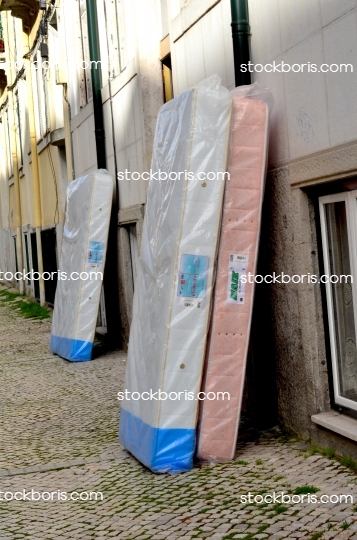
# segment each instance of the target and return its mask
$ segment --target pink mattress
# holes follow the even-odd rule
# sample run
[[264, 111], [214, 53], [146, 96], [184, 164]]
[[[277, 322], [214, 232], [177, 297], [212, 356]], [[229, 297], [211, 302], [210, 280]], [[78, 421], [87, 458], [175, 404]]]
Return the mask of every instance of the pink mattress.
[[231, 180], [227, 180], [216, 283], [209, 341], [207, 345], [205, 371], [202, 392], [229, 392], [231, 400], [214, 399], [201, 401], [198, 431], [197, 454], [200, 459], [211, 461], [228, 461], [234, 458], [241, 407], [253, 303], [254, 285], [250, 283], [242, 284], [241, 277], [249, 272], [255, 274], [261, 221], [261, 213], [266, 171], [268, 120], [268, 107], [264, 102], [249, 98], [235, 97], [234, 102], [229, 169]]

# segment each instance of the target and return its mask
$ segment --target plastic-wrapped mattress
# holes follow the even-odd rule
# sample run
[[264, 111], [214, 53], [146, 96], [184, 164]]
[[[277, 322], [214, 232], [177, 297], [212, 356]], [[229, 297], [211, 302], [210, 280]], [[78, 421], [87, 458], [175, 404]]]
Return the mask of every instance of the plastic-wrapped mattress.
[[91, 359], [102, 284], [99, 273], [103, 273], [106, 253], [113, 194], [113, 177], [105, 170], [101, 169], [75, 180], [69, 184], [67, 191], [67, 202], [62, 245], [59, 268], [62, 274], [58, 278], [54, 309], [50, 347], [53, 352], [70, 361], [85, 361]]
[[[265, 99], [264, 90], [255, 84], [250, 87], [242, 87], [233, 92], [233, 114], [229, 166], [230, 180], [226, 183], [226, 188], [214, 299], [209, 341], [207, 347], [202, 390], [207, 393], [214, 392], [216, 399], [200, 401], [197, 453], [199, 459], [211, 461], [228, 461], [234, 457], [239, 422], [253, 305], [254, 285], [248, 281], [247, 273], [255, 274], [259, 239], [262, 203], [265, 181], [268, 138], [268, 108], [265, 102], [259, 100], [259, 92]], [[241, 97], [250, 92], [256, 99]]]
[[[218, 76], [213, 76], [164, 105], [159, 112], [154, 144], [152, 166], [136, 284], [125, 383], [126, 397], [122, 404], [120, 422], [120, 442], [145, 465], [156, 472], [177, 472], [191, 469], [194, 452], [198, 402], [195, 397], [200, 388], [207, 330], [209, 321], [213, 272], [220, 226], [228, 152], [232, 99], [229, 92], [221, 86]], [[212, 173], [207, 180], [205, 173]]]

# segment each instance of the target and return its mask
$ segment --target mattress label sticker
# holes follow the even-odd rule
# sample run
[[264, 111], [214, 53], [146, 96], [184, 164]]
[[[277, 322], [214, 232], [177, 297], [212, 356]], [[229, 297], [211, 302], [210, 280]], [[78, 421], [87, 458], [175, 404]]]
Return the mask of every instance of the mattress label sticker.
[[88, 257], [88, 261], [89, 263], [99, 265], [103, 263], [104, 255], [104, 243], [102, 242], [90, 241], [89, 244]]
[[227, 303], [240, 304], [244, 304], [245, 298], [245, 283], [242, 283], [242, 276], [246, 276], [246, 274], [248, 263], [248, 255], [242, 254], [230, 254], [229, 260], [228, 273], [227, 301]]
[[206, 256], [183, 254], [180, 260], [178, 285], [177, 294], [177, 303], [184, 307], [204, 308], [206, 304], [206, 294], [209, 263], [209, 258]]

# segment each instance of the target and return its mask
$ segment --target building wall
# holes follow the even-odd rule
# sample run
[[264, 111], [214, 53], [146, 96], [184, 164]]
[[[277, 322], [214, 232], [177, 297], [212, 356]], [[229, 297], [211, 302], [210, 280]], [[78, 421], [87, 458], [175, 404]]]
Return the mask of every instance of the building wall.
[[[48, 69], [42, 74], [34, 62], [39, 59], [36, 49], [31, 53], [31, 69], [27, 69], [29, 63], [23, 56], [35, 46], [41, 16], [40, 12], [30, 33], [24, 33], [22, 19], [12, 17], [11, 13], [4, 11], [2, 15], [5, 44], [5, 70], [7, 77], [7, 85], [13, 84], [12, 88], [4, 92], [0, 98], [0, 144], [2, 156], [0, 163], [1, 195], [1, 233], [3, 249], [1, 267], [15, 273], [15, 253], [12, 253], [16, 240], [18, 271], [33, 265], [30, 235], [38, 229], [55, 228], [57, 224], [63, 222], [64, 209], [63, 184], [68, 184], [68, 178], [64, 178], [65, 171], [61, 159], [61, 148], [52, 145], [53, 136], [63, 129], [64, 123], [62, 100], [62, 88], [56, 85], [56, 73], [54, 68]], [[48, 40], [49, 48], [56, 52], [58, 41], [58, 33], [49, 25]], [[20, 290], [31, 295], [35, 294], [34, 282], [22, 284], [13, 281], [14, 286], [20, 286]], [[42, 252], [41, 236], [37, 238], [37, 258], [41, 267]], [[40, 289], [42, 302], [46, 301], [42, 282]], [[31, 130], [31, 118], [34, 118], [35, 128]], [[35, 196], [38, 182], [39, 196]], [[27, 264], [27, 252], [30, 258]]]
[[[319, 228], [319, 217], [316, 212], [316, 186], [324, 186], [335, 180], [353, 177], [357, 171], [356, 161], [357, 117], [356, 93], [357, 73], [263, 73], [255, 74], [253, 79], [270, 88], [274, 97], [269, 155], [270, 170], [267, 181], [266, 205], [268, 209], [263, 226], [267, 231], [266, 259], [259, 273], [318, 274], [322, 271], [317, 235]], [[306, 437], [328, 445], [328, 432], [324, 433], [311, 422], [311, 415], [331, 410], [328, 374], [329, 351], [328, 334], [324, 318], [324, 289], [317, 285], [275, 285], [270, 288], [269, 314], [271, 318], [277, 374], [279, 416], [286, 427]], [[249, 0], [251, 32], [252, 62], [263, 64], [275, 62], [328, 64], [353, 63], [355, 54], [357, 30], [357, 6], [354, 0], [339, 2], [313, 0], [300, 2], [273, 0]], [[346, 440], [330, 433], [330, 442], [346, 450]]]
[[216, 73], [222, 78], [222, 84], [232, 91], [234, 86], [233, 51], [232, 46], [230, 0], [193, 0], [179, 4], [173, 0], [169, 2], [170, 36], [172, 55], [174, 91], [176, 95], [196, 84], [207, 77]]
[[[98, 3], [103, 104], [107, 167], [114, 176], [126, 170], [139, 173], [149, 171], [158, 110], [164, 101], [162, 71], [163, 48], [171, 55], [174, 96], [215, 73], [220, 74], [224, 87], [234, 89], [230, 0], [122, 0], [118, 44], [113, 43], [112, 21], [102, 2]], [[357, 175], [356, 73], [263, 73], [252, 77], [271, 90], [275, 103], [271, 118], [269, 163], [258, 273], [283, 272], [289, 274], [320, 273], [315, 186]], [[45, 134], [38, 106], [43, 92], [36, 82], [36, 69], [32, 69], [33, 104], [24, 99], [30, 80], [18, 82], [18, 90], [22, 95], [23, 138], [16, 143], [23, 146], [23, 165], [19, 168], [21, 223], [16, 222], [17, 205], [8, 127], [12, 123], [6, 103], [9, 91], [0, 96], [0, 227], [0, 266], [15, 270], [14, 237], [39, 229], [56, 228], [58, 248], [60, 244], [67, 182], [97, 168], [90, 70], [78, 70], [78, 62], [89, 58], [84, 3], [77, 0], [65, 0], [57, 9], [58, 28], [49, 30], [50, 61], [62, 64], [47, 71], [50, 127]], [[328, 375], [328, 351], [324, 318], [324, 291], [318, 285], [290, 285], [257, 286], [245, 402], [247, 410], [258, 420], [265, 415], [267, 424], [273, 420], [276, 403], [284, 426], [307, 437], [323, 437], [311, 421], [311, 416], [331, 408]], [[355, 0], [333, 1], [249, 0], [252, 63], [353, 63], [357, 39], [357, 8]], [[130, 327], [132, 294], [135, 286], [135, 263], [139, 249], [148, 183], [141, 180], [118, 181], [118, 263], [122, 335], [125, 348]], [[35, 41], [41, 15], [28, 35], [23, 33], [20, 19], [14, 21], [8, 12], [3, 18], [11, 23], [7, 34], [8, 50], [16, 45], [19, 60]], [[36, 177], [29, 133], [32, 104], [36, 113], [36, 158], [38, 162], [41, 223], [36, 222]], [[60, 138], [60, 147], [51, 143]]]

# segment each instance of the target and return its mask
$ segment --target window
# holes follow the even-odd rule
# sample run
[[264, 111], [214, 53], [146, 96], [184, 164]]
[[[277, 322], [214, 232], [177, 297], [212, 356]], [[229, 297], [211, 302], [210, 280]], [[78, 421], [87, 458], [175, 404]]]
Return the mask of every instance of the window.
[[18, 140], [18, 144], [20, 149], [20, 161], [19, 166], [22, 167], [24, 163], [23, 154], [23, 136], [22, 121], [22, 117], [20, 107], [20, 103], [19, 92], [17, 89], [14, 95], [15, 103], [16, 125], [16, 131]]
[[120, 59], [119, 34], [119, 30], [117, 16], [116, 2], [113, 0], [104, 0], [105, 18], [107, 37], [108, 56], [110, 77], [113, 78], [119, 74], [121, 70]]
[[50, 130], [49, 92], [49, 83], [48, 79], [50, 70], [46, 69], [46, 63], [43, 67], [43, 60], [39, 50], [38, 50], [35, 57], [35, 61], [32, 69], [36, 70], [34, 77], [36, 86], [34, 89], [35, 95], [37, 96], [36, 111], [36, 121], [38, 140], [44, 137]]
[[356, 339], [357, 315], [357, 191], [334, 194], [325, 196], [319, 198], [324, 268], [324, 273], [329, 276], [332, 282], [326, 283], [326, 290], [329, 332], [331, 352], [333, 385], [335, 402], [339, 405], [357, 411], [357, 358]]
[[[79, 0], [79, 20], [80, 42], [80, 61], [79, 65], [83, 65], [83, 69], [78, 70], [79, 76], [80, 98], [80, 107], [84, 107], [92, 98], [92, 92], [91, 69], [89, 69], [90, 63], [90, 57], [88, 37], [88, 26], [87, 19], [86, 0]], [[84, 68], [88, 66], [88, 70]]]
[[10, 130], [9, 113], [7, 108], [6, 111], [6, 117], [4, 114], [4, 120], [6, 128], [5, 131], [6, 142], [7, 152], [7, 162], [8, 174], [8, 178], [11, 178], [13, 174], [13, 163], [12, 156], [11, 141]]
[[106, 44], [109, 66], [110, 77], [112, 78], [116, 77], [119, 73], [125, 69], [127, 61], [126, 58], [126, 30], [125, 17], [124, 4], [123, 0], [104, 0], [104, 19], [106, 31]]
[[3, 34], [3, 29], [1, 15], [0, 13], [0, 54], [5, 52], [5, 46]]
[[128, 47], [127, 38], [127, 32], [129, 15], [125, 9], [124, 0], [114, 0], [113, 3], [115, 3], [116, 21], [117, 30], [118, 34], [119, 52], [120, 71], [124, 70], [127, 64], [128, 59], [127, 56]]

